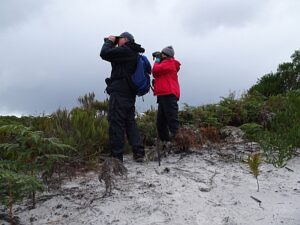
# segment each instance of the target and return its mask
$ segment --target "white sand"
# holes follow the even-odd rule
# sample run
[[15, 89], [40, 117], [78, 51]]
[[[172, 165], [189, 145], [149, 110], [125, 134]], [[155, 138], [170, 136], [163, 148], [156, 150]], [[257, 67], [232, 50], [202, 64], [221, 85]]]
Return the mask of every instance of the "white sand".
[[[259, 176], [260, 192], [257, 192], [256, 180], [249, 171], [247, 164], [239, 162], [223, 162], [214, 154], [192, 154], [183, 157], [179, 155], [171, 155], [163, 159], [161, 167], [156, 161], [143, 164], [139, 164], [132, 161], [131, 157], [126, 157], [124, 164], [129, 170], [127, 179], [120, 179], [111, 197], [101, 198], [105, 189], [104, 183], [99, 183], [96, 173], [91, 173], [67, 182], [63, 186], [63, 195], [56, 193], [44, 193], [49, 195], [56, 194], [50, 200], [38, 202], [36, 210], [24, 210], [24, 206], [17, 207], [16, 214], [24, 224], [33, 224], [96, 225], [100, 224], [123, 225], [156, 225], [160, 224], [175, 225], [267, 225], [300, 225], [300, 157], [293, 158], [286, 167], [294, 171], [283, 168], [278, 169], [269, 164], [261, 164], [261, 172]], [[252, 196], [262, 201], [261, 205], [250, 197]]]

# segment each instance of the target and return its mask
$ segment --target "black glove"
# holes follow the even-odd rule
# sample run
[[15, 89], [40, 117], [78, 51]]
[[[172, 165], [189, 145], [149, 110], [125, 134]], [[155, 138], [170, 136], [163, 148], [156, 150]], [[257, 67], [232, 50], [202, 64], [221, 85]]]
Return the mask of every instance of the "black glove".
[[111, 78], [107, 78], [106, 77], [105, 82], [107, 85], [108, 86], [110, 86], [112, 82]]

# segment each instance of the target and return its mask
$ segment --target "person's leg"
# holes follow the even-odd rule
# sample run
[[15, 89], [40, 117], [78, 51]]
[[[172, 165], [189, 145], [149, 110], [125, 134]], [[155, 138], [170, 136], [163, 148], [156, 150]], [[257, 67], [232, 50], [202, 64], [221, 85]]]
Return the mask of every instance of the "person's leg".
[[159, 96], [158, 99], [158, 104], [157, 119], [156, 124], [157, 128], [158, 136], [161, 141], [169, 141], [170, 137], [169, 136], [169, 130], [167, 125], [167, 121], [165, 109], [165, 101], [164, 96]]
[[125, 119], [126, 115], [124, 115], [124, 112], [122, 108], [121, 101], [121, 97], [115, 94], [111, 94], [110, 98], [109, 99], [108, 118], [109, 126], [109, 140], [111, 151], [111, 156], [117, 158], [122, 161], [123, 161], [123, 157], [124, 137]]
[[139, 133], [135, 119], [135, 99], [129, 99], [126, 99], [126, 132], [129, 143], [131, 145], [133, 153], [133, 155], [135, 159], [139, 158], [143, 158], [145, 154], [144, 147], [141, 142], [140, 138]]
[[171, 138], [174, 138], [179, 128], [178, 109], [178, 105], [177, 101], [178, 101], [175, 95], [166, 95], [164, 99], [164, 109], [166, 117], [166, 121], [170, 132], [171, 134]]

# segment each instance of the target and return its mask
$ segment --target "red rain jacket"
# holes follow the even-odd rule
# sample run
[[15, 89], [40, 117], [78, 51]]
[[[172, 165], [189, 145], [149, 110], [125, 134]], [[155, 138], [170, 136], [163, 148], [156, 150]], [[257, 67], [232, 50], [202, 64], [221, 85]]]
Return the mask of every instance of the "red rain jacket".
[[163, 61], [159, 63], [155, 62], [152, 71], [152, 73], [155, 79], [154, 86], [154, 94], [155, 96], [159, 96], [173, 94], [179, 99], [180, 97], [180, 87], [179, 85], [177, 72], [180, 70], [180, 62], [173, 58], [168, 58], [163, 60]]

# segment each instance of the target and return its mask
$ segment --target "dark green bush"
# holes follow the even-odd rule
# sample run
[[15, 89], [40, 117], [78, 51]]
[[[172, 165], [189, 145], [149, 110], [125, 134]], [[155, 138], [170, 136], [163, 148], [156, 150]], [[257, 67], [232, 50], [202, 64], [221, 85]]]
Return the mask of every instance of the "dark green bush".
[[152, 106], [150, 110], [148, 110], [142, 114], [139, 114], [136, 119], [140, 134], [144, 144], [150, 146], [155, 144], [155, 139], [157, 138], [156, 121], [156, 116], [157, 112]]
[[0, 204], [4, 205], [8, 210], [8, 214], [12, 225], [13, 223], [13, 205], [16, 203], [21, 201], [26, 198], [33, 193], [44, 190], [44, 186], [36, 177], [24, 174], [25, 173], [20, 173], [9, 170], [2, 169], [0, 164]]
[[263, 126], [256, 123], [246, 123], [239, 127], [244, 131], [245, 135], [245, 139], [246, 138], [251, 141], [258, 141], [262, 131], [263, 131]]
[[22, 125], [5, 125], [0, 127], [0, 135], [8, 135], [13, 137], [0, 144], [0, 194], [1, 204], [4, 204], [9, 210], [9, 214], [12, 219], [12, 207], [14, 203], [21, 200], [31, 194], [33, 205], [35, 208], [35, 195], [36, 191], [43, 191], [43, 186], [38, 178], [41, 173], [47, 171], [52, 171], [55, 165], [64, 161], [68, 157], [64, 154], [76, 150], [70, 146], [63, 144], [56, 138], [46, 138], [42, 131], [34, 131], [29, 128]]
[[279, 65], [276, 73], [271, 73], [267, 74], [260, 78], [256, 84], [250, 88], [249, 93], [258, 92], [267, 97], [274, 96], [281, 94], [285, 94], [292, 90], [300, 90], [300, 51], [296, 50], [291, 56], [292, 62], [283, 63]]
[[78, 149], [77, 157], [83, 161], [96, 160], [100, 153], [106, 152], [108, 149], [108, 122], [106, 116], [104, 112], [98, 113], [96, 109], [83, 107], [78, 107], [73, 109], [69, 112], [66, 110], [59, 110], [51, 116], [54, 127], [52, 134], [57, 137], [60, 137], [63, 142], [72, 146]]
[[274, 112], [274, 116], [271, 124], [270, 131], [276, 133], [280, 134], [283, 138], [295, 147], [300, 147], [300, 90], [296, 91], [289, 91], [286, 95], [282, 96], [278, 96], [270, 98], [270, 102], [274, 104], [274, 100], [276, 100], [276, 107], [271, 106], [272, 112]]
[[265, 155], [268, 162], [273, 164], [276, 167], [282, 167], [286, 165], [287, 161], [293, 157], [295, 148], [293, 146], [289, 141], [285, 139], [285, 137], [280, 134], [272, 132], [266, 132], [268, 131], [264, 132], [263, 131], [260, 141], [259, 141], [263, 150]]

